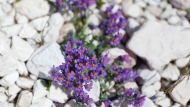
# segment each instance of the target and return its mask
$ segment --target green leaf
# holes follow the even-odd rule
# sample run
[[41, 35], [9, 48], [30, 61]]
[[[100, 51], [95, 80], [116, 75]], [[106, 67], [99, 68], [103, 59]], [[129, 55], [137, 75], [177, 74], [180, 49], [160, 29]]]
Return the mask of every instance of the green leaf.
[[42, 85], [45, 87], [46, 87], [46, 88], [49, 92], [51, 85], [51, 81], [49, 80], [41, 80]]
[[106, 88], [106, 84], [100, 84], [100, 88]]

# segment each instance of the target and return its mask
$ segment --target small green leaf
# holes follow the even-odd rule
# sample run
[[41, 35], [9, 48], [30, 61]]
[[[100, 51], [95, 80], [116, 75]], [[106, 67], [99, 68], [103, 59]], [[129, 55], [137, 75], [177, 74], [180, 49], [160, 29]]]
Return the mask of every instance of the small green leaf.
[[41, 80], [42, 85], [47, 88], [48, 92], [50, 89], [51, 85], [51, 81], [49, 80]]

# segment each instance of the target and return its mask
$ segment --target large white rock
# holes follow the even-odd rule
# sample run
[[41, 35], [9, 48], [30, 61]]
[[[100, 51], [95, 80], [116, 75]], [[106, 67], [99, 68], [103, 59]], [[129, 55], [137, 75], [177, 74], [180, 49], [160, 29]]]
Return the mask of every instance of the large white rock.
[[190, 0], [169, 0], [170, 3], [175, 7], [181, 9], [188, 9], [190, 6]]
[[37, 29], [35, 30], [42, 31], [43, 30], [46, 24], [47, 23], [48, 23], [49, 16], [44, 16], [46, 17], [41, 17], [31, 21], [31, 24]]
[[39, 100], [40, 102], [40, 99], [46, 96], [48, 92], [47, 92], [46, 88], [42, 85], [41, 80], [37, 80], [34, 85], [33, 88], [33, 95], [32, 104], [34, 104], [38, 102]]
[[18, 64], [18, 68], [17, 71], [18, 71], [20, 75], [24, 75], [27, 76], [28, 75], [28, 71], [24, 62], [20, 62], [19, 60]]
[[16, 13], [16, 17], [15, 18], [18, 24], [22, 24], [30, 22], [29, 21], [29, 19], [24, 15], [19, 14], [21, 13]]
[[17, 69], [18, 65], [17, 62], [18, 61], [12, 58], [14, 57], [12, 57], [9, 45], [9, 39], [4, 34], [0, 32], [0, 63], [1, 61], [0, 66], [0, 77], [4, 76], [13, 72]]
[[22, 14], [27, 16], [29, 19], [35, 19], [35, 18], [43, 16], [49, 13], [50, 6], [49, 5], [47, 1], [45, 0], [22, 0], [22, 1], [15, 3], [14, 6], [17, 11], [18, 12]]
[[64, 86], [60, 85], [59, 86], [56, 82], [52, 82], [51, 85], [49, 92], [47, 96], [48, 98], [54, 101], [61, 102], [59, 103], [64, 103], [68, 100], [69, 96], [69, 92]]
[[178, 68], [176, 68], [178, 67], [174, 65], [170, 63], [171, 64], [168, 64], [166, 68], [162, 71], [160, 71], [161, 77], [171, 81], [174, 81], [178, 79], [180, 75], [180, 72]]
[[84, 89], [83, 88], [84, 92], [88, 93], [89, 97], [93, 99], [94, 103], [95, 102], [99, 101], [100, 91], [100, 85], [99, 81], [96, 81], [92, 80], [92, 89], [89, 91], [88, 91]]
[[0, 107], [9, 107], [8, 102], [4, 101], [0, 103]]
[[90, 16], [87, 21], [88, 23], [95, 26], [99, 26], [100, 24], [100, 20], [97, 15], [98, 14], [94, 14], [90, 15]]
[[20, 24], [15, 24], [15, 25], [4, 27], [1, 29], [2, 31], [3, 32], [9, 37], [16, 35], [18, 35], [22, 27], [22, 25]]
[[7, 100], [8, 98], [6, 94], [2, 93], [0, 93], [0, 102], [8, 101]]
[[143, 96], [144, 95], [147, 95], [145, 96], [149, 98], [155, 95], [156, 93], [155, 88], [151, 85], [147, 86], [144, 86], [141, 88]]
[[32, 93], [26, 90], [25, 90], [21, 91], [21, 92], [18, 97], [16, 105], [20, 107], [29, 107], [31, 103], [32, 99]]
[[34, 51], [34, 50], [30, 45], [30, 44], [19, 37], [17, 36], [13, 36], [12, 41], [12, 51], [15, 58], [21, 61], [25, 61], [28, 60], [31, 55]]
[[[39, 100], [37, 103], [31, 105], [30, 107], [54, 107], [53, 104], [53, 102], [49, 99], [45, 97], [44, 97], [40, 99]], [[73, 107], [74, 107], [74, 106], [73, 105]]]
[[139, 21], [138, 23], [135, 19], [131, 18], [128, 18], [127, 22], [128, 21], [127, 27], [127, 31], [130, 35], [131, 37], [132, 35], [135, 31], [139, 29], [140, 26]]
[[155, 82], [153, 85], [155, 90], [158, 91], [159, 91], [161, 87], [161, 83], [158, 81], [159, 82]]
[[14, 20], [14, 16], [8, 15], [10, 16], [5, 16], [0, 18], [0, 26], [4, 27], [5, 26], [9, 26], [14, 24], [15, 23]]
[[161, 77], [159, 73], [155, 70], [152, 71], [146, 68], [147, 67], [143, 67], [138, 69], [138, 74], [139, 72], [140, 77], [142, 77], [144, 81], [144, 85], [150, 85], [156, 82], [160, 81]]
[[64, 106], [65, 107], [77, 107], [77, 105], [76, 101], [72, 99], [73, 100], [68, 101]]
[[0, 93], [5, 93], [5, 88], [4, 87], [0, 87]]
[[189, 81], [188, 77], [185, 77], [172, 91], [171, 93], [170, 91], [170, 95], [174, 101], [178, 102], [184, 106], [186, 105], [190, 98], [190, 90], [189, 92], [190, 86], [190, 79]]
[[53, 65], [58, 66], [65, 62], [64, 56], [62, 54], [60, 49], [60, 45], [59, 45], [55, 42], [51, 43], [49, 43], [45, 45], [40, 47], [40, 48], [36, 50], [30, 58], [27, 63], [27, 67], [30, 73], [32, 73], [32, 74], [45, 79], [50, 79], [51, 81], [51, 77], [50, 72], [53, 66]]
[[33, 38], [34, 40], [35, 36], [36, 38], [37, 32], [32, 26], [33, 25], [27, 24], [23, 24], [23, 26], [19, 34], [20, 37], [23, 38]]
[[12, 95], [14, 95], [18, 93], [21, 89], [20, 87], [19, 87], [15, 84], [14, 84], [8, 88], [8, 92], [9, 96]]
[[167, 20], [170, 24], [175, 25], [179, 24], [181, 20], [179, 16], [175, 15], [173, 17], [172, 15], [169, 19], [168, 17], [168, 20]]
[[135, 4], [131, 4], [133, 5], [130, 5], [130, 8], [129, 6], [127, 10], [123, 9], [123, 13], [125, 16], [129, 16], [135, 18], [142, 16], [143, 12], [142, 8], [139, 6]]
[[140, 30], [139, 30], [135, 33], [134, 34], [129, 42], [128, 41], [127, 46], [130, 49], [135, 53], [142, 58], [146, 60], [150, 67], [156, 69], [156, 70], [160, 70], [164, 68], [166, 64], [167, 64], [171, 61], [179, 58], [183, 58], [190, 54], [190, 45], [188, 45], [190, 41], [190, 35], [189, 37], [190, 30], [188, 29], [184, 29], [183, 27], [169, 26], [169, 25], [157, 22], [148, 22], [142, 26]]
[[57, 41], [57, 40], [59, 37], [59, 32], [64, 22], [64, 18], [62, 17], [60, 13], [56, 13], [52, 14], [44, 30], [43, 34], [45, 37], [44, 36], [44, 41], [47, 42]]
[[189, 62], [190, 60], [190, 56], [189, 56], [185, 58], [178, 59], [175, 61], [175, 65], [180, 68], [182, 68], [186, 66]]
[[154, 103], [162, 107], [171, 107], [171, 100], [169, 98], [166, 98], [162, 99]]
[[2, 6], [3, 11], [6, 13], [10, 12], [12, 10], [12, 6], [8, 3], [3, 3]]
[[19, 73], [15, 71], [15, 72], [12, 73], [7, 75], [0, 80], [0, 83], [1, 85], [6, 87], [9, 86], [13, 85], [18, 78], [19, 77]]
[[16, 82], [16, 83], [20, 88], [27, 89], [31, 89], [34, 83], [34, 80], [32, 80], [28, 78], [23, 77], [19, 77], [19, 78]]
[[120, 67], [125, 68], [131, 68], [136, 64], [136, 60], [127, 53], [124, 49], [116, 48], [111, 48], [107, 50], [105, 50], [102, 54], [102, 56], [106, 54], [106, 53], [110, 53], [108, 54], [108, 58], [110, 58], [111, 59], [109, 63], [110, 63], [110, 64], [114, 62], [114, 60], [118, 58], [122, 55], [129, 55], [129, 60], [130, 60], [127, 64], [124, 60], [122, 63], [122, 66]]
[[125, 82], [123, 86], [124, 86], [125, 89], [127, 89], [131, 88], [137, 90], [138, 88], [138, 84], [137, 86], [136, 82]]

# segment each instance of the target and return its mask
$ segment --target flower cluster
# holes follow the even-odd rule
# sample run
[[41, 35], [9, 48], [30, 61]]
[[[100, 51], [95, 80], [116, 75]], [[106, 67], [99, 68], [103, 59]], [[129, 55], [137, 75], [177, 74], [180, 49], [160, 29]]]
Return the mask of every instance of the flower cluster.
[[82, 102], [84, 104], [88, 106], [90, 106], [93, 101], [93, 99], [89, 97], [89, 95], [83, 90], [90, 91], [91, 89], [93, 84], [92, 83], [92, 79], [98, 79], [107, 75], [107, 71], [106, 73], [105, 68], [106, 67], [110, 59], [108, 57], [107, 58], [108, 54], [102, 57], [102, 58], [99, 62], [95, 53], [90, 53], [90, 50], [86, 48], [83, 46], [83, 42], [79, 40], [74, 40], [73, 38], [69, 38], [71, 39], [67, 42], [64, 53], [66, 57], [66, 62], [59, 66], [59, 69], [53, 67], [52, 72], [52, 79], [58, 83], [59, 84], [63, 85], [71, 91], [75, 92], [74, 93], [75, 100], [78, 102]]
[[143, 104], [145, 100], [145, 96], [142, 96], [140, 93], [140, 91], [136, 91], [131, 88], [127, 89], [124, 93], [125, 94], [120, 95], [119, 98], [120, 99], [127, 100], [129, 104], [133, 105], [133, 107], [142, 107]]
[[107, 20], [103, 21], [100, 27], [105, 30], [105, 34], [106, 34], [114, 36], [111, 41], [110, 44], [114, 46], [118, 45], [119, 43], [120, 45], [120, 41], [123, 37], [123, 35], [120, 31], [120, 30], [124, 30], [125, 29], [127, 24], [126, 21], [125, 17], [122, 14], [122, 13], [121, 9], [118, 9], [117, 12], [113, 13], [112, 12], [112, 11], [114, 7], [114, 5], [112, 5], [106, 8], [106, 16]]
[[[95, 0], [68, 0], [68, 2], [66, 3], [69, 9], [72, 10], [77, 8], [80, 9], [85, 10], [89, 8], [91, 6], [97, 3], [96, 2]], [[58, 8], [62, 6], [64, 1], [62, 0], [56, 0], [56, 5]]]

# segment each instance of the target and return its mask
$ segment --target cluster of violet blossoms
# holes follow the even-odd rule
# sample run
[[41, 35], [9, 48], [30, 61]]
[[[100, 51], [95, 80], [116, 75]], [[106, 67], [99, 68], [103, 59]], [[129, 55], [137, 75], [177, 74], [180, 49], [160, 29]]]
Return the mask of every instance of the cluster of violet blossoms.
[[114, 46], [118, 45], [123, 37], [123, 34], [119, 31], [121, 30], [125, 30], [127, 24], [126, 21], [125, 17], [122, 14], [122, 10], [120, 9], [116, 10], [118, 11], [114, 13], [112, 13], [112, 11], [114, 7], [114, 5], [112, 5], [106, 8], [106, 16], [107, 20], [103, 21], [100, 27], [100, 28], [104, 29], [106, 35], [107, 34], [113, 36], [114, 36], [111, 41], [110, 44]]
[[143, 104], [145, 100], [145, 96], [142, 96], [140, 93], [140, 91], [136, 91], [131, 88], [127, 89], [124, 93], [125, 94], [120, 95], [119, 98], [119, 99], [123, 99], [128, 101], [129, 104], [133, 105], [133, 107], [142, 107]]
[[[91, 6], [95, 4], [96, 4], [96, 0], [68, 0], [68, 2], [66, 4], [70, 11], [71, 10], [76, 9], [77, 8], [82, 10], [86, 10], [87, 9]], [[63, 0], [56, 0], [56, 6], [57, 8], [62, 7], [62, 6], [64, 2]]]
[[63, 85], [64, 86], [69, 89], [69, 90], [74, 92], [73, 94], [76, 101], [77, 102], [81, 102], [87, 106], [91, 106], [93, 99], [89, 97], [89, 96], [84, 90], [90, 91], [92, 87], [92, 79], [96, 80], [107, 75], [107, 73], [105, 70], [105, 68], [110, 60], [107, 56], [107, 54], [101, 58], [100, 64], [95, 54], [91, 53], [90, 53], [89, 49], [85, 48], [83, 45], [82, 41], [78, 40], [74, 41], [72, 37], [70, 40], [70, 41], [67, 42], [64, 53], [66, 57], [66, 62], [59, 66], [59, 70], [54, 67], [53, 68], [51, 74], [52, 72], [52, 79], [59, 84]]

